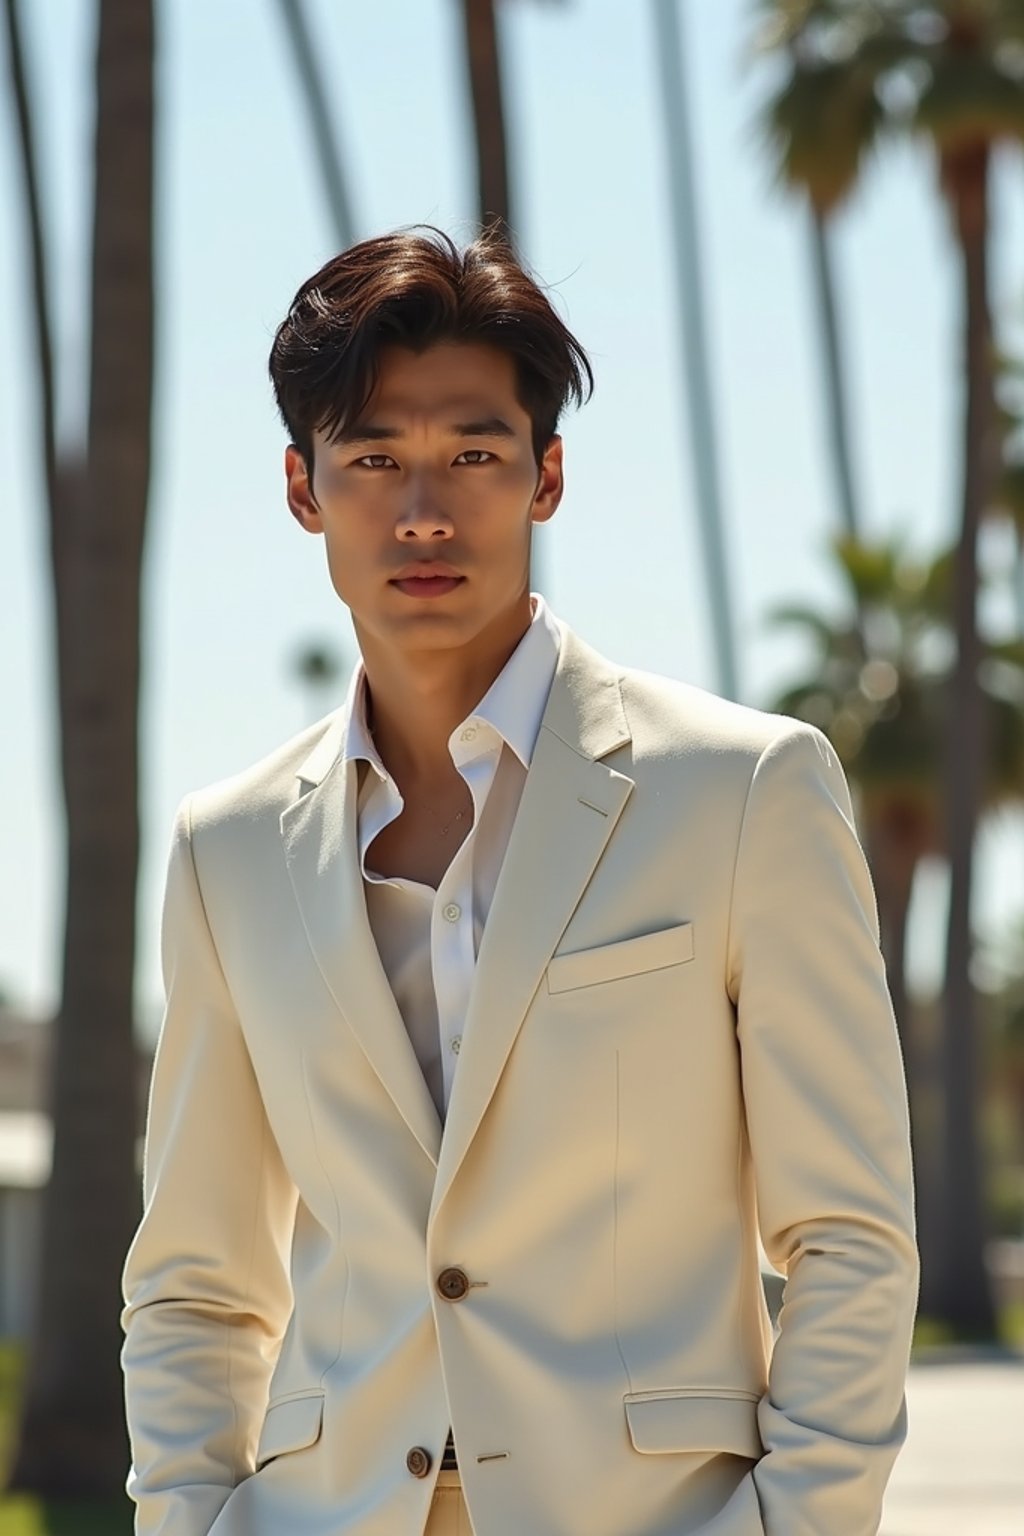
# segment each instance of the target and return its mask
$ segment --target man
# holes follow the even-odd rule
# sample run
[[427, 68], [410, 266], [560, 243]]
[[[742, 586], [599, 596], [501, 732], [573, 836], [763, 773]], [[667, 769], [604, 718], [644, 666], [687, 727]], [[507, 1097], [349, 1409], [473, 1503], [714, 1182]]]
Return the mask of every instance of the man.
[[[434, 230], [367, 241], [333, 260], [301, 287], [274, 341], [270, 370], [291, 442], [285, 454], [288, 507], [303, 528], [324, 538], [333, 585], [351, 613], [362, 656], [344, 707], [244, 774], [187, 798], [178, 815], [163, 918], [167, 1000], [148, 1112], [144, 1215], [125, 1264], [124, 1360], [139, 1536], [784, 1536], [870, 1536], [905, 1428], [904, 1386], [917, 1284], [905, 1091], [869, 882], [840, 765], [820, 732], [602, 659], [529, 592], [531, 528], [554, 515], [564, 488], [559, 413], [591, 380], [585, 354], [505, 246], [486, 238], [463, 251]], [[758, 1238], [787, 1283], [774, 1344], [759, 1274]]]

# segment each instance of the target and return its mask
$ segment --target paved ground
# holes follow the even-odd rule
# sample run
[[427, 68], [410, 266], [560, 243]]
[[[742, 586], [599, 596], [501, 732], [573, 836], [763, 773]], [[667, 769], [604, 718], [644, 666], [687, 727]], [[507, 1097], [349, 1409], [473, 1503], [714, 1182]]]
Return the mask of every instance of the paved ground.
[[909, 1418], [908, 1438], [888, 1487], [880, 1536], [1024, 1536], [1024, 1356], [1016, 1360], [937, 1361], [912, 1367], [907, 1390]]

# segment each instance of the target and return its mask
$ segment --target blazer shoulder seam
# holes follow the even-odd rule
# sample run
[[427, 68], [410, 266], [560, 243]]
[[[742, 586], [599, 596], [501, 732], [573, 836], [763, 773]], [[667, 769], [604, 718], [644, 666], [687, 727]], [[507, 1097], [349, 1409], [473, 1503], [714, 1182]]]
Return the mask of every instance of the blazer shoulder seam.
[[784, 723], [762, 746], [753, 763], [739, 819], [731, 873], [725, 944], [725, 991], [734, 1003], [734, 974], [731, 967], [733, 918], [741, 851], [751, 808], [754, 788], [766, 759], [784, 742], [804, 739], [814, 740], [814, 728], [803, 722], [787, 717], [781, 717]]
[[185, 797], [181, 813], [183, 821], [192, 880], [209, 943], [226, 996], [230, 1001], [241, 1031], [239, 1011], [225, 972], [203, 889], [196, 860], [192, 814], [194, 794], [190, 793]]

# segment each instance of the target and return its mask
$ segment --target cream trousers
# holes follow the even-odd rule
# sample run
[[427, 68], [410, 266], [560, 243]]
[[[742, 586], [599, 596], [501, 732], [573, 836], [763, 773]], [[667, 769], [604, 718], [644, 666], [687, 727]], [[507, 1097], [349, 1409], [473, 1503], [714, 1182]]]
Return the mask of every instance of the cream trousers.
[[474, 1536], [462, 1492], [459, 1472], [452, 1470], [441, 1470], [438, 1475], [428, 1520], [423, 1536]]

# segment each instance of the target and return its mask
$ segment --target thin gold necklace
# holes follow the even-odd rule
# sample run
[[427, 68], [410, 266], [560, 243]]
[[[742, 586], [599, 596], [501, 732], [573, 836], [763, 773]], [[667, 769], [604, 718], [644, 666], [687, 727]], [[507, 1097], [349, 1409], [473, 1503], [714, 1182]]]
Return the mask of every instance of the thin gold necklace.
[[[451, 818], [448, 823], [439, 829], [439, 836], [446, 836], [451, 828], [459, 821], [463, 819], [466, 813], [465, 808]], [[411, 799], [423, 809], [427, 810], [435, 821], [440, 820], [433, 808], [425, 802], [420, 800], [416, 797], [410, 797], [407, 793], [402, 796], [406, 799]]]
[[[411, 800], [429, 813], [434, 821], [439, 822], [440, 818], [432, 806], [416, 797], [410, 796], [407, 791], [399, 790], [404, 801]], [[452, 827], [466, 816], [466, 807], [449, 820], [439, 831], [439, 836], [446, 836]], [[367, 716], [366, 725], [368, 733], [376, 746], [371, 720]]]

